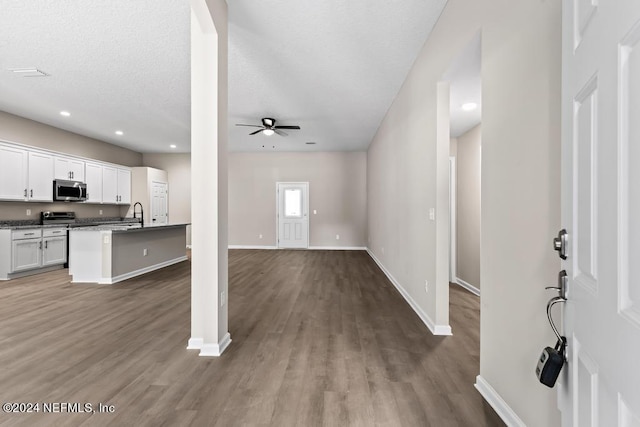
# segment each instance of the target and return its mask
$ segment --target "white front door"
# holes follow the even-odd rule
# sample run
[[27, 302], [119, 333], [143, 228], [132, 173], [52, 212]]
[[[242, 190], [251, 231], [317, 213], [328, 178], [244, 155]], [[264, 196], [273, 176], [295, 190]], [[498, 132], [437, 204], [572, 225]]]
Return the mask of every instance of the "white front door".
[[278, 248], [308, 248], [309, 225], [308, 218], [308, 182], [302, 183], [277, 183], [278, 219]]
[[168, 184], [154, 181], [151, 188], [151, 222], [154, 224], [166, 224], [168, 221], [168, 205], [167, 201], [168, 191]]
[[568, 339], [567, 362], [562, 372], [559, 396], [563, 427], [622, 426], [640, 426], [640, 0], [563, 0], [562, 157], [562, 223], [568, 233], [567, 259], [562, 263], [568, 275], [568, 291], [564, 314], [564, 333]]

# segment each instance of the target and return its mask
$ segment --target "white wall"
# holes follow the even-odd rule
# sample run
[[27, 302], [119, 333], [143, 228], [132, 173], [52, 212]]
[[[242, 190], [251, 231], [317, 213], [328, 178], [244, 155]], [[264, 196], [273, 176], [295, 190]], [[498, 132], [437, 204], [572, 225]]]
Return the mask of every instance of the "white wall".
[[[481, 347], [480, 374], [528, 427], [559, 425], [559, 415], [555, 401], [555, 391], [538, 384], [533, 371], [540, 349], [554, 341], [544, 315], [545, 285], [553, 281], [561, 264], [550, 248], [550, 240], [557, 232], [559, 222], [560, 90], [561, 65], [560, 2], [539, 1], [517, 2], [505, 0], [449, 0], [431, 36], [425, 44], [394, 102], [380, 126], [368, 152], [368, 212], [370, 249], [410, 296], [421, 311], [440, 322], [447, 296], [440, 295], [440, 282], [425, 293], [425, 279], [432, 283], [442, 277], [439, 230], [449, 219], [438, 206], [442, 192], [448, 190], [448, 163], [439, 144], [438, 82], [456, 56], [481, 29], [482, 33], [482, 79], [483, 109], [481, 256]], [[436, 207], [436, 221], [429, 221], [428, 210]]]
[[[229, 154], [229, 244], [245, 246], [276, 246], [276, 182], [309, 182], [310, 236], [309, 246], [334, 247], [366, 247], [366, 152], [264, 153], [244, 153], [234, 152]], [[336, 234], [341, 237], [337, 241]]]
[[478, 125], [459, 137], [457, 141], [457, 213], [456, 217], [457, 221], [457, 265], [456, 277], [480, 289], [481, 285], [480, 269], [481, 203], [481, 126]]

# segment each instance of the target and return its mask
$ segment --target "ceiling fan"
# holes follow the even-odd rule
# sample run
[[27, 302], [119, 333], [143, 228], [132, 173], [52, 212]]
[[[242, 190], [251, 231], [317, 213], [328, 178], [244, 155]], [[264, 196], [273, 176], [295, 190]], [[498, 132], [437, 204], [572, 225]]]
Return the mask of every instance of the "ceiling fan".
[[249, 134], [249, 135], [253, 135], [257, 134], [261, 132], [265, 135], [269, 136], [275, 133], [281, 136], [287, 136], [288, 134], [281, 129], [294, 129], [298, 130], [301, 128], [298, 126], [275, 126], [276, 120], [272, 118], [261, 118], [262, 125], [241, 124], [236, 124], [236, 126], [241, 126], [254, 127], [261, 128]]

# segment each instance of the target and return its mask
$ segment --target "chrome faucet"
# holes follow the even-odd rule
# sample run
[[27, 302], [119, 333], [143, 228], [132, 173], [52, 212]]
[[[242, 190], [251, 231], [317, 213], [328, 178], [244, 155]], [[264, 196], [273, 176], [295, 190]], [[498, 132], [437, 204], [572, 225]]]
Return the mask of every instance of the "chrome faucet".
[[142, 204], [140, 202], [136, 202], [133, 207], [133, 218], [137, 218], [136, 206], [139, 205], [140, 207], [140, 217], [141, 227], [144, 227], [144, 213]]

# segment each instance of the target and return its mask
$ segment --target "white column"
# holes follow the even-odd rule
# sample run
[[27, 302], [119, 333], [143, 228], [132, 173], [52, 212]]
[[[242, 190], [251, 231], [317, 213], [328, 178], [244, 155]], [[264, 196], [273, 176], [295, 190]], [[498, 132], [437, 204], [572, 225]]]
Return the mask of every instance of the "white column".
[[191, 336], [187, 349], [200, 349], [200, 356], [219, 356], [231, 341], [228, 329], [226, 296], [227, 292], [227, 176], [227, 105], [227, 68], [226, 5], [223, 0], [210, 1], [209, 5], [205, 0], [191, 0], [191, 159], [192, 215], [192, 265]]

